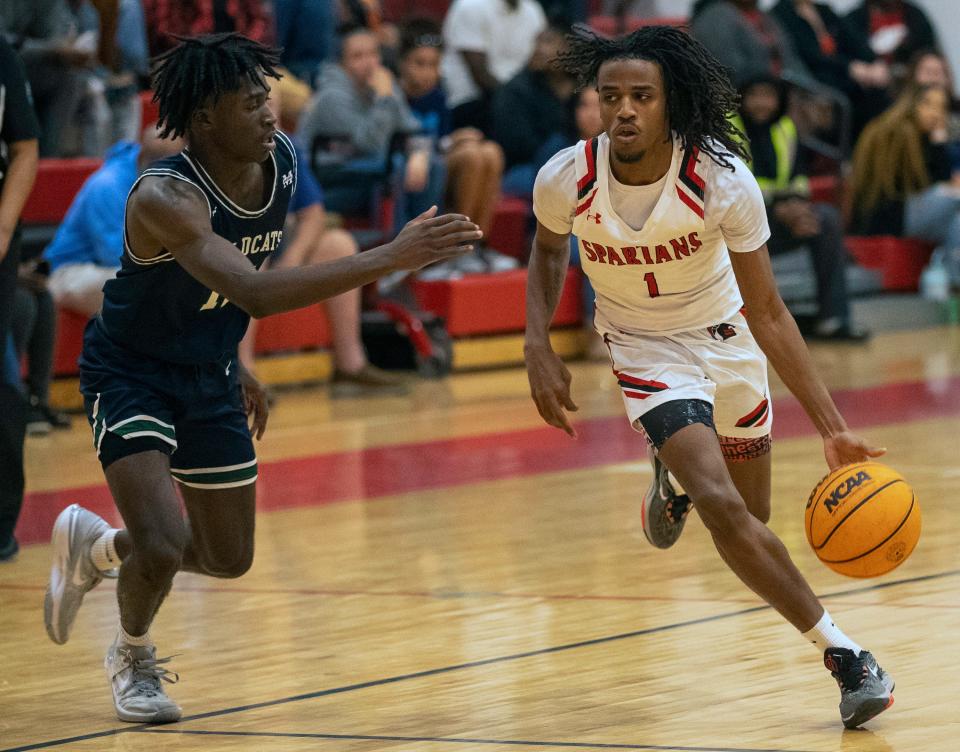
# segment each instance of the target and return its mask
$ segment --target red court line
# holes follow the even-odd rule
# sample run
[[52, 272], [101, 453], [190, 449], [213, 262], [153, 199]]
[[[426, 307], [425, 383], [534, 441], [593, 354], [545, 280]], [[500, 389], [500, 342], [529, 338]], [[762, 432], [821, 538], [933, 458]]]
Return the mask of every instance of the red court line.
[[[547, 427], [325, 454], [261, 464], [258, 486], [258, 508], [268, 510], [320, 505], [347, 500], [369, 500], [386, 496], [573, 469], [588, 468], [641, 459], [644, 455], [644, 446], [622, 416], [576, 421], [580, 439], [573, 442], [563, 432]], [[960, 415], [960, 376], [834, 392], [833, 396], [850, 426], [857, 428]], [[16, 537], [24, 544], [48, 540], [54, 518], [67, 504], [78, 501], [117, 524], [119, 519], [105, 484], [27, 494]], [[774, 402], [774, 436], [783, 439], [816, 434], [796, 399], [789, 397]]]

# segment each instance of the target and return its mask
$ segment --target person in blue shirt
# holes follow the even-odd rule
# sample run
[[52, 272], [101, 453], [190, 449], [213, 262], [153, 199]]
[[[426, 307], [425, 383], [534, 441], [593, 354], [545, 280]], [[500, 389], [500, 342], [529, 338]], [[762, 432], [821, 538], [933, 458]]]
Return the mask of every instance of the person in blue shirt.
[[74, 199], [53, 240], [43, 253], [51, 268], [49, 289], [57, 305], [88, 316], [94, 315], [100, 308], [103, 298], [102, 286], [116, 274], [123, 251], [123, 221], [126, 198], [140, 173], [155, 160], [177, 153], [182, 147], [181, 139], [161, 139], [155, 126], [151, 125], [143, 131], [140, 143], [120, 141], [111, 148], [103, 165], [87, 179]]
[[[328, 262], [356, 255], [360, 249], [353, 235], [343, 229], [328, 227], [322, 189], [309, 167], [309, 160], [297, 144], [296, 185], [288, 210], [288, 225], [282, 245], [272, 255], [269, 264], [272, 268], [292, 268], [315, 263]], [[328, 319], [332, 336], [334, 371], [331, 381], [331, 393], [336, 397], [388, 392], [395, 393], [405, 390], [399, 378], [370, 364], [361, 339], [361, 296], [359, 288], [355, 288], [321, 302]], [[254, 371], [254, 351], [257, 323], [253, 318], [239, 348], [238, 357], [247, 369]], [[283, 104], [282, 88], [278, 81], [271, 89], [268, 105], [278, 118]]]

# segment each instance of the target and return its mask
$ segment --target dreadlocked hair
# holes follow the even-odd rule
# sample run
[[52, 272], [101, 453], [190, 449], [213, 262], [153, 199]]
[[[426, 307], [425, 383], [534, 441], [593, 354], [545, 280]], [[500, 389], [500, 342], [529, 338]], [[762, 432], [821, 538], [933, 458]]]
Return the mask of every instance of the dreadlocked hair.
[[195, 112], [207, 104], [214, 104], [223, 95], [241, 88], [245, 79], [257, 85], [263, 85], [263, 75], [278, 79], [282, 76], [278, 71], [280, 50], [265, 46], [238, 33], [230, 32], [189, 37], [175, 37], [180, 41], [179, 45], [154, 59], [153, 77], [154, 101], [159, 104], [159, 125], [162, 129], [160, 138], [177, 137], [186, 134]]
[[657, 63], [661, 69], [666, 97], [669, 126], [685, 149], [694, 145], [720, 166], [734, 169], [728, 158], [732, 153], [746, 160], [745, 137], [729, 119], [738, 110], [739, 96], [724, 68], [701, 43], [682, 30], [668, 26], [645, 26], [626, 36], [614, 39], [603, 37], [579, 23], [568, 37], [568, 48], [557, 56], [556, 64], [562, 70], [577, 79], [580, 87], [596, 86], [599, 70], [603, 63], [614, 60], [637, 59]]

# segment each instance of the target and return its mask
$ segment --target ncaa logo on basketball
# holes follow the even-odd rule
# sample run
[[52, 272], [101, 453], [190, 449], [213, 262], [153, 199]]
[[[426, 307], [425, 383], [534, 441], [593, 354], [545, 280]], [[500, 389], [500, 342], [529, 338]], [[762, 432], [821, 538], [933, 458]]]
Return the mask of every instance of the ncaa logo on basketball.
[[849, 495], [853, 490], [857, 488], [865, 482], [872, 480], [871, 476], [865, 471], [859, 471], [856, 476], [848, 478], [844, 484], [837, 487], [824, 502], [824, 506], [829, 513], [834, 513], [836, 508], [840, 505], [841, 501]]

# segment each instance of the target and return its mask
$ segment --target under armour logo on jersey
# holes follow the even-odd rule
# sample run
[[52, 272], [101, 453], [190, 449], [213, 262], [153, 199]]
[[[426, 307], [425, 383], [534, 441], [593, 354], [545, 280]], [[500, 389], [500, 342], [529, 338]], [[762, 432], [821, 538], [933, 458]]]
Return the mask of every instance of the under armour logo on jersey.
[[282, 177], [282, 184], [284, 188], [289, 187], [293, 182], [293, 175], [292, 171], [287, 171]]
[[597, 225], [601, 223], [601, 213], [597, 212], [598, 213], [591, 213], [587, 212], [587, 220], [593, 219]]

